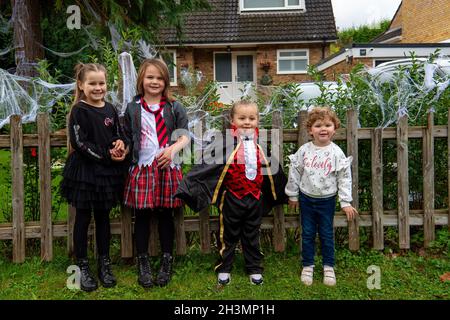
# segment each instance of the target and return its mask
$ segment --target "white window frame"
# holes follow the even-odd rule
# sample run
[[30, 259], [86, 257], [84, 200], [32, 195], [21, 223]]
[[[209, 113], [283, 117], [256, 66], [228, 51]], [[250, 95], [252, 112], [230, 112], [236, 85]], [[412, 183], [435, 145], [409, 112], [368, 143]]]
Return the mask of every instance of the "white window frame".
[[262, 11], [283, 10], [305, 10], [305, 1], [303, 0], [299, 0], [299, 4], [297, 5], [288, 5], [288, 0], [284, 0], [284, 6], [282, 7], [272, 7], [252, 8], [245, 8], [244, 5], [244, 0], [240, 0], [240, 10], [241, 12], [252, 11]]
[[[309, 66], [309, 49], [278, 49], [277, 52], [277, 74], [307, 74], [308, 69], [299, 71], [296, 70], [292, 71], [280, 71], [280, 60], [305, 60], [306, 58], [306, 65]], [[306, 52], [306, 56], [302, 57], [280, 57], [280, 52]]]
[[[177, 60], [176, 50], [166, 50], [162, 52], [161, 51], [161, 55], [166, 54], [171, 54], [172, 56], [174, 65], [172, 66], [174, 74], [174, 78], [173, 81], [170, 82], [170, 86], [177, 86], [177, 65], [176, 58]], [[168, 68], [171, 68], [171, 66], [168, 66]]]

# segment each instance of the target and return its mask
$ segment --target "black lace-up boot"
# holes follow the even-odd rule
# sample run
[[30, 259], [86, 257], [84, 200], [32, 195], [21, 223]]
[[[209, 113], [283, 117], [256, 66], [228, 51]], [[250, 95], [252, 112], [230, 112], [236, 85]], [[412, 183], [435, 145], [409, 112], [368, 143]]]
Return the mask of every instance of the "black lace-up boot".
[[166, 286], [169, 282], [171, 278], [172, 270], [173, 258], [170, 253], [164, 253], [161, 259], [161, 264], [159, 272], [157, 276], [156, 282], [160, 287]]
[[88, 261], [87, 257], [82, 259], [77, 259], [77, 264], [80, 269], [80, 286], [81, 290], [88, 292], [94, 291], [98, 288], [98, 284], [97, 281], [92, 274], [90, 270]]
[[114, 287], [117, 283], [116, 279], [113, 274], [112, 272], [111, 263], [109, 256], [105, 255], [98, 257], [98, 276], [100, 281], [103, 286], [107, 288]]
[[137, 256], [138, 282], [142, 287], [147, 288], [154, 286], [153, 280], [152, 277], [152, 272], [149, 261], [149, 257], [148, 254], [141, 254]]

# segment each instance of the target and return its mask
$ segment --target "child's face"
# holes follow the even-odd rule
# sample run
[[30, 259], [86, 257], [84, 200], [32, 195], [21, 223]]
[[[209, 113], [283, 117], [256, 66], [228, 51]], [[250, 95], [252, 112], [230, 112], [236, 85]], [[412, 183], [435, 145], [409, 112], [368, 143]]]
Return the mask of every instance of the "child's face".
[[149, 65], [146, 69], [144, 74], [143, 85], [144, 95], [149, 96], [161, 96], [165, 88], [165, 84], [163, 76], [159, 70], [153, 65]]
[[240, 105], [236, 107], [233, 116], [232, 120], [232, 124], [236, 126], [241, 134], [252, 134], [258, 125], [258, 112], [256, 104], [249, 104], [247, 105]]
[[100, 71], [88, 71], [85, 76], [84, 81], [78, 83], [79, 89], [83, 91], [86, 98], [86, 102], [92, 105], [97, 106], [103, 105], [104, 98], [106, 94], [107, 90], [106, 83], [106, 78], [104, 72]]
[[322, 120], [318, 120], [314, 122], [310, 130], [309, 129], [309, 134], [313, 137], [314, 143], [319, 146], [324, 146], [328, 145], [331, 141], [331, 140], [335, 133], [335, 126], [332, 120], [328, 117], [326, 117], [326, 118]]

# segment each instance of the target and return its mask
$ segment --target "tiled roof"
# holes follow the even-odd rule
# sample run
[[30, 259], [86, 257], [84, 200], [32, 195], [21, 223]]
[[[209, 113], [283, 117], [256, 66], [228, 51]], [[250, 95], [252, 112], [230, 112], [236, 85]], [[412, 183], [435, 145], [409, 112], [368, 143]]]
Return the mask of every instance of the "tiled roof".
[[[299, 41], [333, 40], [337, 39], [335, 23], [331, 0], [305, 0], [306, 11], [302, 12], [298, 10], [270, 12], [251, 12], [239, 13], [239, 0], [209, 0], [213, 10], [191, 13], [185, 20], [183, 43], [188, 44], [200, 44], [254, 42]], [[177, 44], [174, 29], [163, 29], [160, 35], [166, 44]]]
[[389, 30], [386, 32], [377, 37], [373, 40], [371, 41], [374, 43], [382, 43], [386, 41], [388, 41], [393, 38], [398, 37], [402, 35], [402, 28], [398, 28], [390, 30]]

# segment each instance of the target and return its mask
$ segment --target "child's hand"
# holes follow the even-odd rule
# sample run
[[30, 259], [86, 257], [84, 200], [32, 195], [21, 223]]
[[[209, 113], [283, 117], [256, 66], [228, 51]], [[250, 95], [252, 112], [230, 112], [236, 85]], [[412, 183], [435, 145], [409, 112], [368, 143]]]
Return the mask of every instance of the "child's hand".
[[121, 157], [125, 150], [125, 146], [123, 141], [120, 138], [112, 143], [114, 147], [113, 149], [110, 149], [111, 154], [115, 156], [116, 157]]
[[158, 167], [158, 168], [163, 169], [167, 168], [170, 164], [174, 156], [173, 152], [172, 151], [172, 146], [165, 148], [161, 153], [157, 155]]
[[121, 156], [116, 156], [112, 154], [111, 155], [111, 160], [118, 162], [122, 161], [124, 160], [126, 155], [124, 151]]
[[345, 213], [347, 217], [347, 220], [350, 221], [354, 219], [358, 214], [357, 210], [353, 207], [352, 206], [348, 206], [341, 209], [345, 212]]
[[289, 200], [288, 203], [289, 210], [290, 208], [292, 212], [297, 212], [299, 207], [299, 203], [300, 202], [296, 201]]

